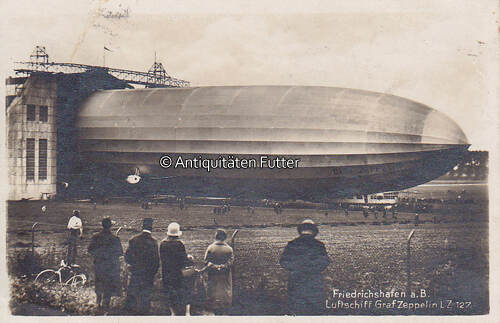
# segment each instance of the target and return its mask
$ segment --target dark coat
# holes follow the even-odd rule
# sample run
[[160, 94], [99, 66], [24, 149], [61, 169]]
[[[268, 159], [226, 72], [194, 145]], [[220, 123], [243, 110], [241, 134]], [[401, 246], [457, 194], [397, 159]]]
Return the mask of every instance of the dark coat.
[[111, 233], [110, 230], [104, 229], [92, 237], [87, 251], [94, 257], [95, 277], [95, 287], [96, 293], [102, 293], [119, 296], [121, 293], [120, 266], [120, 262], [119, 258], [123, 255], [123, 249], [119, 238]]
[[324, 308], [325, 300], [323, 290], [323, 278], [321, 273], [331, 263], [323, 243], [317, 240], [311, 235], [302, 235], [287, 244], [280, 259], [280, 263], [283, 268], [289, 271], [288, 292], [288, 298], [290, 309], [296, 314], [319, 314]]
[[160, 247], [160, 256], [162, 264], [162, 279], [164, 292], [168, 298], [170, 304], [174, 309], [177, 315], [184, 315], [186, 299], [186, 292], [182, 275], [181, 269], [184, 268], [187, 262], [187, 256], [184, 244], [179, 240], [174, 240], [166, 239], [161, 242]]
[[125, 254], [125, 260], [130, 266], [130, 270], [131, 274], [128, 292], [142, 291], [145, 289], [152, 289], [155, 275], [159, 267], [158, 245], [156, 239], [153, 238], [150, 233], [144, 231], [131, 239], [127, 250]]
[[178, 289], [182, 288], [182, 276], [181, 269], [184, 268], [187, 262], [187, 256], [184, 244], [179, 240], [170, 240], [166, 239], [161, 242], [160, 247], [160, 255], [162, 266], [162, 275], [163, 287], [167, 289], [171, 288]]

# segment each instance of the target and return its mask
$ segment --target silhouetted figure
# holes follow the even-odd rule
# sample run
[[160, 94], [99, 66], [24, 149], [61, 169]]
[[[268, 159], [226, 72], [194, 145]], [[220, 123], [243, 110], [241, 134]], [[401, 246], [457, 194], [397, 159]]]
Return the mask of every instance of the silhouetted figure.
[[324, 311], [325, 305], [325, 299], [323, 289], [323, 278], [321, 272], [325, 270], [330, 263], [324, 244], [314, 238], [318, 233], [318, 229], [312, 220], [308, 220], [303, 221], [298, 227], [299, 237], [289, 242], [285, 248], [283, 253], [280, 259], [280, 263], [283, 268], [289, 271], [288, 290], [288, 303], [290, 311], [296, 315], [315, 315], [320, 314]]
[[92, 237], [87, 251], [94, 257], [95, 281], [95, 290], [97, 297], [97, 304], [100, 311], [108, 312], [110, 303], [111, 296], [121, 296], [120, 258], [123, 254], [122, 246], [119, 238], [111, 233], [111, 228], [113, 224], [110, 218], [103, 218], [102, 223], [103, 229]]
[[227, 213], [229, 214], [231, 209], [230, 204], [226, 201], [225, 200], [223, 207], [223, 213]]
[[183, 288], [184, 294], [185, 312], [189, 317], [190, 313], [191, 306], [195, 300], [195, 286], [197, 275], [199, 275], [195, 268], [194, 257], [188, 253], [185, 266], [185, 270], [191, 272], [191, 274], [183, 277]]
[[363, 206], [362, 211], [364, 218], [367, 218], [369, 216], [369, 212], [367, 211], [369, 211], [368, 207], [364, 207]]
[[97, 197], [97, 194], [96, 194], [94, 186], [90, 186], [89, 189], [89, 197], [91, 201], [91, 202], [95, 202]]
[[126, 309], [132, 313], [139, 314], [148, 314], [150, 307], [150, 299], [153, 288], [154, 277], [159, 267], [159, 258], [157, 241], [151, 236], [153, 219], [147, 218], [143, 220], [142, 233], [134, 237], [129, 241], [129, 245], [125, 255], [125, 260], [130, 266], [130, 277], [125, 304]]
[[282, 214], [282, 209], [281, 204], [277, 202], [277, 203], [274, 204], [274, 210], [275, 214], [279, 215]]

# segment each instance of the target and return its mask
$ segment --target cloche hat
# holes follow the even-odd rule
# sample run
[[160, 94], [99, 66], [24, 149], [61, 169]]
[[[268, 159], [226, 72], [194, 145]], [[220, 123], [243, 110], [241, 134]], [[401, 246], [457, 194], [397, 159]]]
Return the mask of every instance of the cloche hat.
[[167, 236], [179, 237], [182, 235], [182, 231], [180, 230], [180, 226], [178, 223], [174, 222], [173, 222], [168, 225]]
[[316, 224], [310, 219], [306, 219], [300, 224], [299, 225], [297, 229], [298, 229], [298, 233], [301, 235], [307, 234], [315, 236], [319, 233], [317, 232], [319, 232]]

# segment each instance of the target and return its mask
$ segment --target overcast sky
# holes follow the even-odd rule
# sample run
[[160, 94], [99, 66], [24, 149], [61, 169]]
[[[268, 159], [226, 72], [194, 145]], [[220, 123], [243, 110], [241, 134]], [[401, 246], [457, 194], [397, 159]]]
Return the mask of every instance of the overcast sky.
[[[15, 61], [27, 60], [35, 45], [45, 45], [52, 61], [102, 65], [104, 45], [113, 51], [106, 53], [106, 66], [145, 71], [153, 64], [155, 52], [171, 76], [191, 81], [192, 86], [217, 85], [315, 85], [357, 88], [394, 94], [421, 102], [445, 113], [460, 125], [472, 144], [472, 149], [493, 149], [496, 137], [497, 81], [496, 53], [498, 48], [497, 1], [334, 1], [272, 1], [271, 5], [261, 1], [73, 1], [70, 7], [66, 1], [2, 1], [2, 46], [5, 73], [11, 71]], [[118, 19], [115, 15], [127, 11], [129, 16]]]

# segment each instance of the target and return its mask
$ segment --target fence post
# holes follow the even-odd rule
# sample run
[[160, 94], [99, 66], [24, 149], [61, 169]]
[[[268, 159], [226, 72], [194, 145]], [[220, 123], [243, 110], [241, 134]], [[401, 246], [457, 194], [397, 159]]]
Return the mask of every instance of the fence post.
[[414, 228], [410, 233], [407, 239], [407, 297], [410, 297], [411, 291], [411, 247], [411, 240], [414, 234], [414, 230], [415, 232]]
[[32, 257], [34, 257], [35, 253], [35, 228], [38, 224], [38, 222], [36, 222], [32, 225], [31, 234], [32, 232], [31, 236], [32, 240], [31, 238], [32, 247], [31, 245], [32, 249]]

